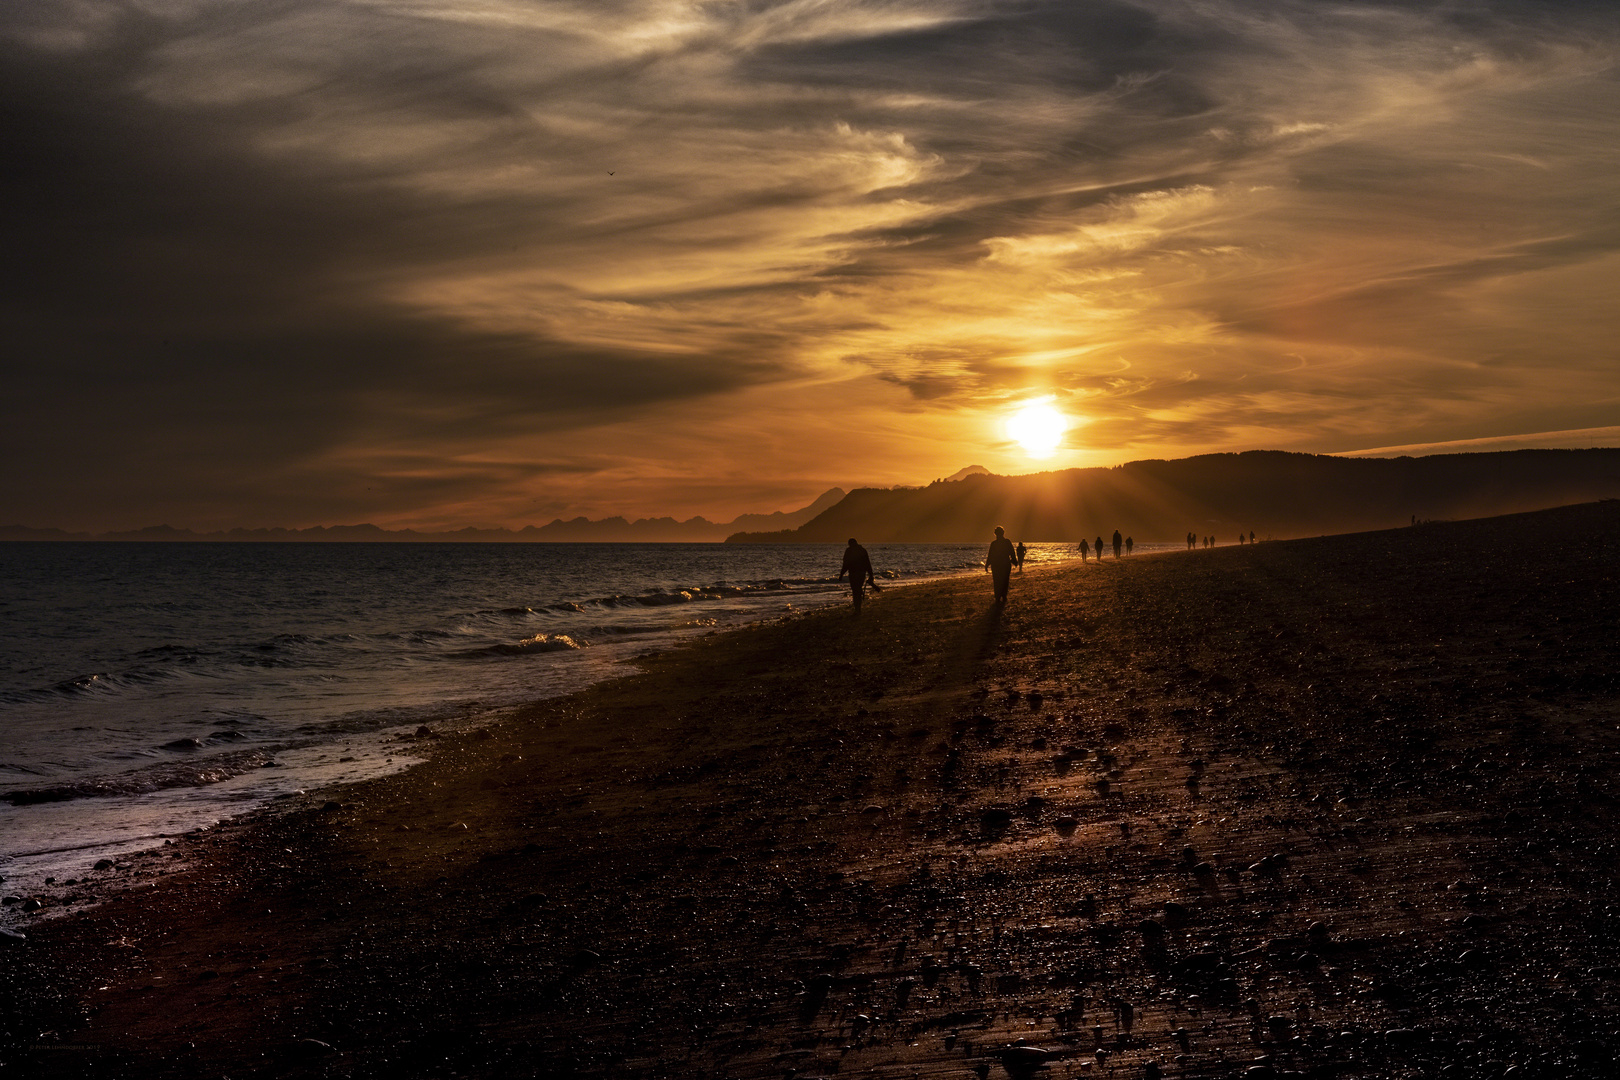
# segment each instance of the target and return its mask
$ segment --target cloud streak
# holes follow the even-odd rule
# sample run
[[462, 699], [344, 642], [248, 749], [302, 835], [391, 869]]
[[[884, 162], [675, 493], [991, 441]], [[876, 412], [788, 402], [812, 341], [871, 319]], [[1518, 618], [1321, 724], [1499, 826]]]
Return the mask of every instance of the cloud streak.
[[1029, 468], [999, 434], [1001, 410], [1026, 394], [1051, 394], [1080, 420], [1056, 466], [1259, 446], [1312, 450], [1427, 444], [1616, 425], [1613, 294], [1619, 234], [1620, 26], [1609, 4], [1063, 2], [435, 2], [43, 0], [0, 14], [0, 118], [7, 132], [0, 217], [15, 254], [2, 271], [7, 325], [0, 498], [21, 521], [66, 527], [306, 525], [367, 518], [392, 526], [523, 525], [540, 512], [728, 514], [798, 505], [828, 485], [925, 481], [973, 460], [1007, 472]]

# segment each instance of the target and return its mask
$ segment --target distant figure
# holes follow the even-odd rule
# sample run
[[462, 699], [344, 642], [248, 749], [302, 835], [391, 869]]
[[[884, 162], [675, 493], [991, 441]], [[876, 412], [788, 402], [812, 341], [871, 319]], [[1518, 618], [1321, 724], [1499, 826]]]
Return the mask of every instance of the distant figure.
[[1239, 541], [1240, 545], [1246, 543], [1245, 535], [1241, 531], [1239, 534]]
[[1132, 537], [1127, 536], [1125, 539], [1125, 551], [1128, 556], [1132, 552], [1134, 545], [1134, 541]]
[[1249, 533], [1249, 543], [1252, 544], [1256, 542], [1256, 536], [1252, 529]]
[[1120, 559], [1123, 541], [1121, 533], [1116, 529], [1113, 534], [1112, 539], [1112, 545], [1115, 557]]
[[1104, 539], [1099, 535], [1095, 540], [1095, 549], [1096, 556], [1100, 562], [1104, 555]]
[[858, 544], [856, 538], [850, 538], [844, 554], [842, 566], [838, 576], [840, 581], [846, 573], [850, 575], [850, 582], [855, 613], [859, 613], [864, 597], [863, 588], [868, 584], [877, 589], [872, 566], [868, 553], [865, 548]]
[[993, 586], [996, 602], [1001, 603], [1006, 601], [1010, 584], [1011, 569], [1017, 555], [1011, 541], [1005, 538], [1003, 527], [997, 526], [994, 531], [996, 537], [990, 544], [985, 565], [987, 569], [993, 576]]
[[1027, 549], [1024, 543], [1021, 540], [1017, 545], [1015, 553], [1017, 566], [1020, 573], [1021, 573], [1024, 565]]
[[1087, 560], [1089, 555], [1089, 544], [1086, 539], [1082, 539], [1079, 546], [1079, 550], [1082, 557], [1083, 562]]
[[1188, 550], [1192, 550], [1196, 548], [1196, 535], [1192, 532], [1190, 530], [1186, 537]]

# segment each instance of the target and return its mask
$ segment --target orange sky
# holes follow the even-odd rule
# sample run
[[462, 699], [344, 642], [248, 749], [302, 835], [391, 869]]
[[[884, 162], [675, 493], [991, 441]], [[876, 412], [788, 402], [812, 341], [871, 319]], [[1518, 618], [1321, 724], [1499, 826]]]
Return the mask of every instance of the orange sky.
[[[1611, 3], [1399, 3], [792, 0], [780, 3], [296, 0], [31, 0], [0, 11], [7, 348], [0, 456], [0, 523], [80, 529], [376, 523], [392, 527], [520, 526], [578, 514], [730, 517], [804, 505], [827, 487], [924, 483], [973, 463], [1007, 473], [1257, 447], [1339, 453], [1619, 443], [1620, 17]], [[1048, 398], [1072, 423], [1056, 454], [1033, 459], [1004, 430], [1007, 413], [1028, 398]]]

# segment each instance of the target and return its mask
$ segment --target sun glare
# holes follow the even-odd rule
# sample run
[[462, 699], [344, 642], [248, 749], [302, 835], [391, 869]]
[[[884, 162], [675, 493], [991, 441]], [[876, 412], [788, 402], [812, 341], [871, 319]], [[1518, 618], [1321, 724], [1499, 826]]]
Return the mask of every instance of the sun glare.
[[1007, 434], [1032, 457], [1045, 458], [1054, 453], [1060, 444], [1068, 427], [1067, 417], [1048, 400], [1037, 400], [1026, 403], [1010, 416], [1006, 423]]

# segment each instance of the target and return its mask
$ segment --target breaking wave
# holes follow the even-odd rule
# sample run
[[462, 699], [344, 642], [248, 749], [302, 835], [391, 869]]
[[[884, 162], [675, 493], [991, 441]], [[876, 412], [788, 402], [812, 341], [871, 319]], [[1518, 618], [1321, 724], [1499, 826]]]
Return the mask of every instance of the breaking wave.
[[561, 634], [556, 635], [538, 634], [516, 643], [498, 643], [481, 649], [469, 650], [461, 655], [478, 656], [498, 655], [503, 656], [517, 656], [582, 649], [582, 644], [570, 636]]

